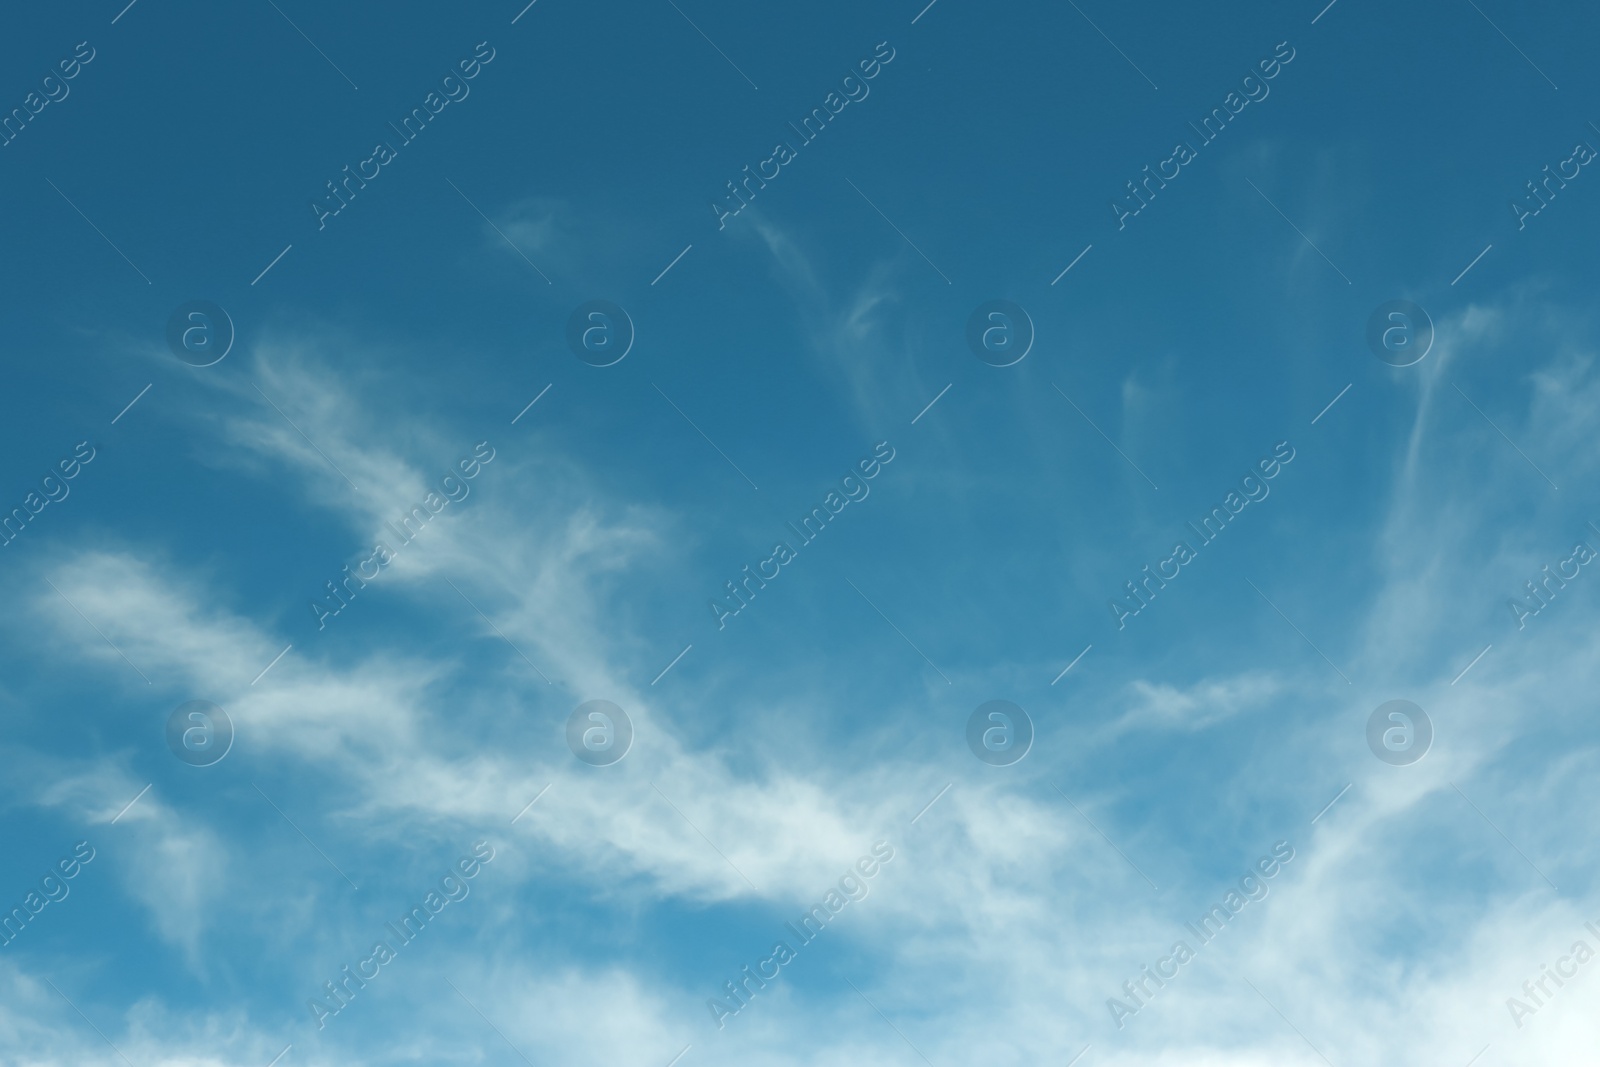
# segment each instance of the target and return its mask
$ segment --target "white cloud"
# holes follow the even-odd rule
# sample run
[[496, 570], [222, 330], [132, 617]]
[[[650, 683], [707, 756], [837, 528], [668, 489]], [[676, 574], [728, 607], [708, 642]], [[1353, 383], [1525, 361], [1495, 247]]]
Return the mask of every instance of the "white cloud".
[[[1598, 667], [1587, 639], [1594, 603], [1576, 595], [1536, 633], [1490, 632], [1497, 648], [1457, 687], [1449, 679], [1477, 646], [1453, 641], [1480, 602], [1481, 527], [1451, 528], [1460, 493], [1494, 494], [1527, 475], [1514, 455], [1486, 471], [1441, 462], [1462, 434], [1425, 391], [1391, 489], [1371, 606], [1356, 605], [1348, 690], [1320, 663], [1134, 679], [1085, 734], [1086, 758], [1135, 769], [1153, 745], [1197, 746], [1255, 709], [1281, 708], [1260, 744], [1275, 760], [1229, 771], [1242, 786], [1224, 800], [1181, 792], [1140, 798], [1113, 787], [1077, 803], [1130, 854], [1171, 846], [1157, 861], [1180, 879], [1156, 893], [1049, 786], [1063, 777], [1042, 749], [1010, 775], [947, 759], [952, 748], [914, 747], [863, 774], [813, 740], [773, 766], [753, 765], [738, 739], [690, 745], [694, 702], [648, 686], [660, 654], [615, 607], [648, 569], [675, 564], [672, 519], [600, 495], [577, 467], [503, 449], [468, 499], [439, 518], [379, 582], [396, 598], [436, 605], [449, 575], [558, 686], [547, 686], [508, 648], [491, 671], [473, 674], [460, 647], [431, 636], [399, 647], [305, 640], [257, 687], [249, 681], [282, 646], [268, 624], [235, 610], [234, 581], [131, 545], [60, 551], [47, 570], [69, 599], [162, 688], [209, 694], [239, 722], [238, 753], [313, 789], [328, 824], [380, 855], [423, 834], [489, 836], [505, 848], [458, 921], [448, 973], [527, 1055], [569, 1062], [666, 1062], [686, 1043], [701, 1063], [922, 1062], [837, 974], [845, 973], [933, 1062], [1060, 1063], [1093, 1042], [1092, 1064], [1320, 1064], [1298, 1035], [1243, 982], [1247, 977], [1335, 1063], [1411, 1063], [1420, 1047], [1462, 1064], [1488, 1041], [1505, 1061], [1582, 1062], [1583, 1023], [1598, 988], [1586, 974], [1517, 1032], [1503, 1003], [1580, 933], [1593, 858], [1574, 815], [1593, 805], [1592, 744], [1573, 739], [1551, 760], [1541, 737], [1580, 737]], [[717, 1035], [703, 1001], [783, 933], [780, 921], [728, 949], [716, 982], [687, 977], [669, 960], [539, 964], [510, 918], [539, 893], [581, 893], [601, 914], [694, 912], [746, 923], [759, 908], [797, 914], [878, 838], [896, 847], [896, 858], [787, 973]], [[287, 471], [350, 530], [353, 549], [428, 486], [430, 467], [407, 456], [453, 454], [460, 444], [439, 433], [386, 443], [358, 398], [318, 371], [273, 358], [273, 385], [295, 405], [290, 415], [363, 486], [356, 494], [271, 410], [236, 420], [226, 439], [270, 470]], [[155, 792], [116, 824], [132, 859], [117, 869], [161, 936], [192, 956], [207, 926], [187, 919], [236, 900], [247, 924], [282, 918], [250, 900], [275, 890], [242, 884], [225, 833]], [[1103, 1003], [1174, 941], [1254, 854], [1201, 856], [1182, 831], [1249, 814], [1299, 850], [1283, 877], [1119, 1034]], [[444, 1038], [391, 1036], [395, 1017], [479, 1021], [432, 983], [433, 963], [401, 958], [407, 974], [336, 1021], [306, 1061], [449, 1054]], [[156, 997], [107, 1027], [139, 1063], [205, 1063], [197, 1033], [264, 1063], [282, 1047], [212, 1009], [186, 1030], [176, 1005]], [[143, 784], [121, 757], [37, 770], [38, 798], [98, 827]], [[1536, 373], [1522, 446], [1556, 455], [1581, 436], [1588, 366], [1581, 353]], [[1398, 677], [1435, 716], [1437, 749], [1413, 768], [1387, 768], [1365, 752], [1361, 727]], [[12, 633], [50, 662], [88, 663], [123, 690], [148, 690], [58, 596], [30, 591], [41, 630]], [[636, 750], [612, 769], [578, 766], [560, 738], [567, 703], [595, 694], [619, 701], [635, 716]], [[1518, 521], [1487, 566], [1521, 565], [1521, 542], [1562, 544], [1539, 512]], [[825, 680], [759, 712], [796, 715], [851, 699]], [[1455, 791], [1454, 782], [1564, 888], [1558, 897]], [[48, 1047], [33, 1019], [8, 1010], [0, 1028], [19, 1049]], [[1446, 325], [1493, 340], [1498, 310]], [[1344, 780], [1355, 786], [1314, 828], [1308, 819]], [[864, 331], [877, 298], [861, 298], [842, 321]], [[914, 827], [908, 819], [943, 781], [957, 783]], [[1337, 560], [1301, 578], [1340, 591]], [[915, 723], [921, 693], [881, 714]], [[463, 606], [458, 617], [487, 643], [500, 639]], [[547, 783], [552, 788], [513, 828], [509, 820]], [[20, 1004], [35, 995], [13, 971]], [[111, 1062], [89, 1047], [75, 1062]]]

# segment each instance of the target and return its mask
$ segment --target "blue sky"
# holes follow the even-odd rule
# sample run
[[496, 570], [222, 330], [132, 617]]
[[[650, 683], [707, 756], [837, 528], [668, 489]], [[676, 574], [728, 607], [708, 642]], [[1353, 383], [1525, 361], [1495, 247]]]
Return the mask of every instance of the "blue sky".
[[[1360, 1064], [1577, 1062], [1592, 1036], [1593, 978], [1536, 985], [1600, 919], [1584, 812], [1593, 806], [1596, 589], [1582, 564], [1521, 627], [1510, 601], [1600, 536], [1593, 242], [1600, 200], [1580, 144], [1599, 149], [1589, 11], [1488, 3], [1160, 6], [828, 3], [762, 11], [718, 1], [322, 9], [278, 0], [231, 7], [126, 0], [11, 15], [0, 109], [20, 108], [0, 156], [8, 212], [0, 506], [26, 515], [0, 552], [0, 712], [6, 717], [0, 900], [30, 916], [0, 953], [0, 1064], [90, 1065], [707, 1064]], [[995, 368], [966, 346], [968, 316], [994, 299], [1025, 307], [1036, 337], [1026, 359]], [[1392, 299], [1426, 308], [1435, 340], [1420, 363], [1394, 368], [1367, 348], [1368, 316]], [[992, 699], [1020, 705], [1036, 732], [1025, 759], [992, 767], [967, 749], [968, 716]], [[168, 716], [196, 699], [225, 709], [235, 738], [220, 763], [192, 767], [167, 748]], [[1424, 759], [1395, 767], [1367, 748], [1367, 718], [1390, 699], [1422, 706], [1435, 733]], [[636, 336], [624, 360], [597, 368], [568, 348], [568, 317], [593, 300], [625, 308]], [[168, 319], [193, 300], [223, 307], [237, 335], [220, 363], [191, 367], [167, 345]], [[635, 733], [623, 759], [592, 767], [567, 747], [568, 716], [591, 699], [621, 706]], [[1187, 930], [1282, 841], [1294, 854], [1209, 945]], [[1189, 530], [1274, 451], [1291, 457], [1209, 545]], [[1195, 556], [1122, 628], [1109, 603], [1185, 540]], [[783, 541], [794, 556], [722, 627], [710, 603]], [[735, 1015], [707, 1008], [781, 940], [798, 951]], [[308, 1005], [382, 938], [394, 954], [334, 1015]], [[783, 140], [794, 154], [735, 217], [710, 207]], [[1185, 141], [1194, 157], [1131, 218], [1110, 206]], [[863, 888], [808, 945], [787, 929], [847, 876]], [[384, 142], [394, 156], [333, 216], [326, 186]], [[1196, 953], [1161, 990], [1123, 990], [1183, 939]], [[345, 567], [375, 576], [333, 617], [311, 608]], [[856, 495], [809, 545], [789, 529], [832, 493]], [[446, 898], [411, 944], [388, 929], [432, 891]], [[790, 128], [836, 93], [833, 119], [806, 145]], [[433, 94], [432, 117], [409, 144], [393, 127]], [[1208, 145], [1192, 128], [1216, 107], [1238, 112]], [[391, 527], [420, 505], [431, 518], [410, 544]]]

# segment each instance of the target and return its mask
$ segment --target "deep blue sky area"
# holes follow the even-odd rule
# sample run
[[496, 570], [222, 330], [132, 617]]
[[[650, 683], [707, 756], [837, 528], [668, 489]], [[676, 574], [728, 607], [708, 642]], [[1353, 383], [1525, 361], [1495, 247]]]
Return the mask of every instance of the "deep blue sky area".
[[[0, 310], [0, 766], [0, 1067], [603, 1064], [1376, 1065], [1582, 1063], [1594, 1040], [1597, 861], [1582, 814], [1593, 809], [1600, 527], [1595, 233], [1600, 226], [1600, 81], [1590, 57], [1600, 19], [1580, 3], [980, 4], [957, 0], [754, 7], [715, 0], [353, 5], [101, 0], [10, 12], [0, 42]], [[1195, 927], [1214, 905], [1229, 919], [1214, 938]]]

